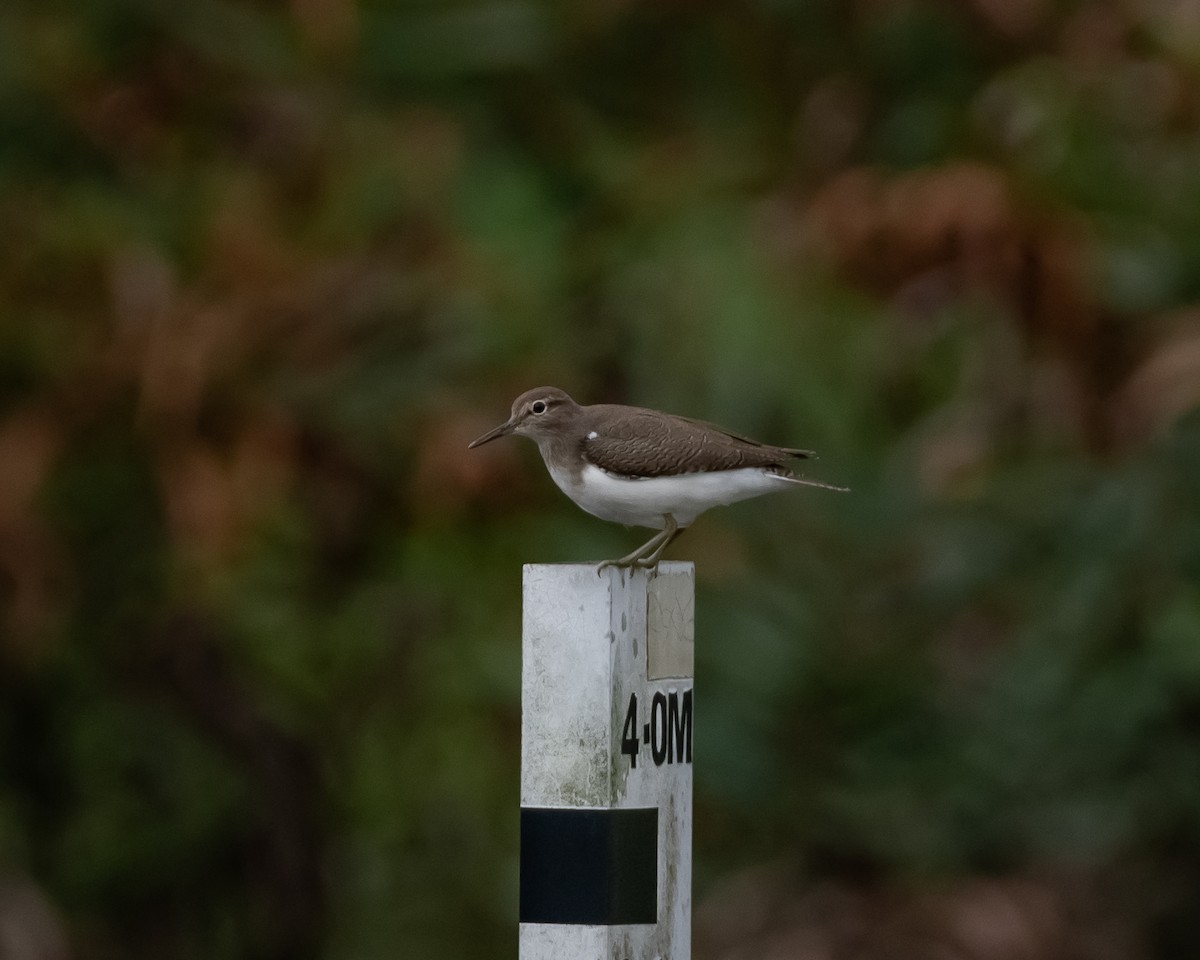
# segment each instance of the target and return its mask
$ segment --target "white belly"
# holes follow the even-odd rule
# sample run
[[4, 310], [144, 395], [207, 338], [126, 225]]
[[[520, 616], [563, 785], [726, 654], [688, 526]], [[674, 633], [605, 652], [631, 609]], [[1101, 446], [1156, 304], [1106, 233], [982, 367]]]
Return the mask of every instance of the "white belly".
[[631, 479], [611, 475], [591, 465], [586, 465], [577, 484], [566, 471], [549, 470], [555, 483], [580, 507], [594, 516], [627, 525], [661, 529], [665, 527], [664, 515], [670, 513], [681, 528], [690, 525], [698, 515], [715, 506], [724, 505], [787, 488], [787, 481], [760, 468], [747, 468], [709, 473], [692, 473], [675, 476]]

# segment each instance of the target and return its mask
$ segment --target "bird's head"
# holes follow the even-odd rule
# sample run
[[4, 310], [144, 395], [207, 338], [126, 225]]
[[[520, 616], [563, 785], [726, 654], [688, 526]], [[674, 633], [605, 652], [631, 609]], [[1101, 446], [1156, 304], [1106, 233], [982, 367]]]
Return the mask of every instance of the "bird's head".
[[513, 403], [510, 417], [507, 421], [472, 441], [467, 448], [474, 448], [503, 436], [515, 434], [529, 437], [539, 442], [557, 435], [573, 418], [579, 407], [565, 391], [554, 387], [539, 387], [523, 393]]

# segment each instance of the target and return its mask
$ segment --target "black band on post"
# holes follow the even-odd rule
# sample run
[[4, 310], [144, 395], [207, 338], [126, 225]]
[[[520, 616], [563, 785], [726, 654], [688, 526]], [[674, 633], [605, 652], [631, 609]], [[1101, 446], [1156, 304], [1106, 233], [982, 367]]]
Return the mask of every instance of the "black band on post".
[[522, 807], [520, 853], [520, 922], [600, 925], [657, 923], [658, 808], [607, 809], [547, 808]]

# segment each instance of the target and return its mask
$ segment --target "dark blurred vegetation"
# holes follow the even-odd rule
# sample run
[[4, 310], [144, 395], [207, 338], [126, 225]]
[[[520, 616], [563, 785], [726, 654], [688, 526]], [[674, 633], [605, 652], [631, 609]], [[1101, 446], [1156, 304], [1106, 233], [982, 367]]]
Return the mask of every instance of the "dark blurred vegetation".
[[464, 450], [528, 386], [556, 382], [581, 399], [659, 405], [823, 454], [812, 475], [854, 487], [849, 497], [811, 490], [710, 513], [671, 552], [698, 562], [697, 960], [1186, 960], [1200, 956], [1200, 182], [1200, 12], [1190, 0], [747, 0], [740, 3], [317, 0], [11, 0], [0, 8], [0, 950], [3, 959], [515, 957], [520, 564], [622, 554], [641, 537], [584, 516], [554, 489], [527, 443]]

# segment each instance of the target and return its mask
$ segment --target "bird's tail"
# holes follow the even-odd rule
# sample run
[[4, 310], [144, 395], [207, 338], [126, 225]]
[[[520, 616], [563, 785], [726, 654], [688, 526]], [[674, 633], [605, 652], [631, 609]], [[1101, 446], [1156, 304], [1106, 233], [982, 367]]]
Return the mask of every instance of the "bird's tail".
[[831, 484], [798, 476], [790, 472], [772, 472], [771, 476], [785, 482], [825, 489], [838, 492], [849, 492], [850, 488]]

